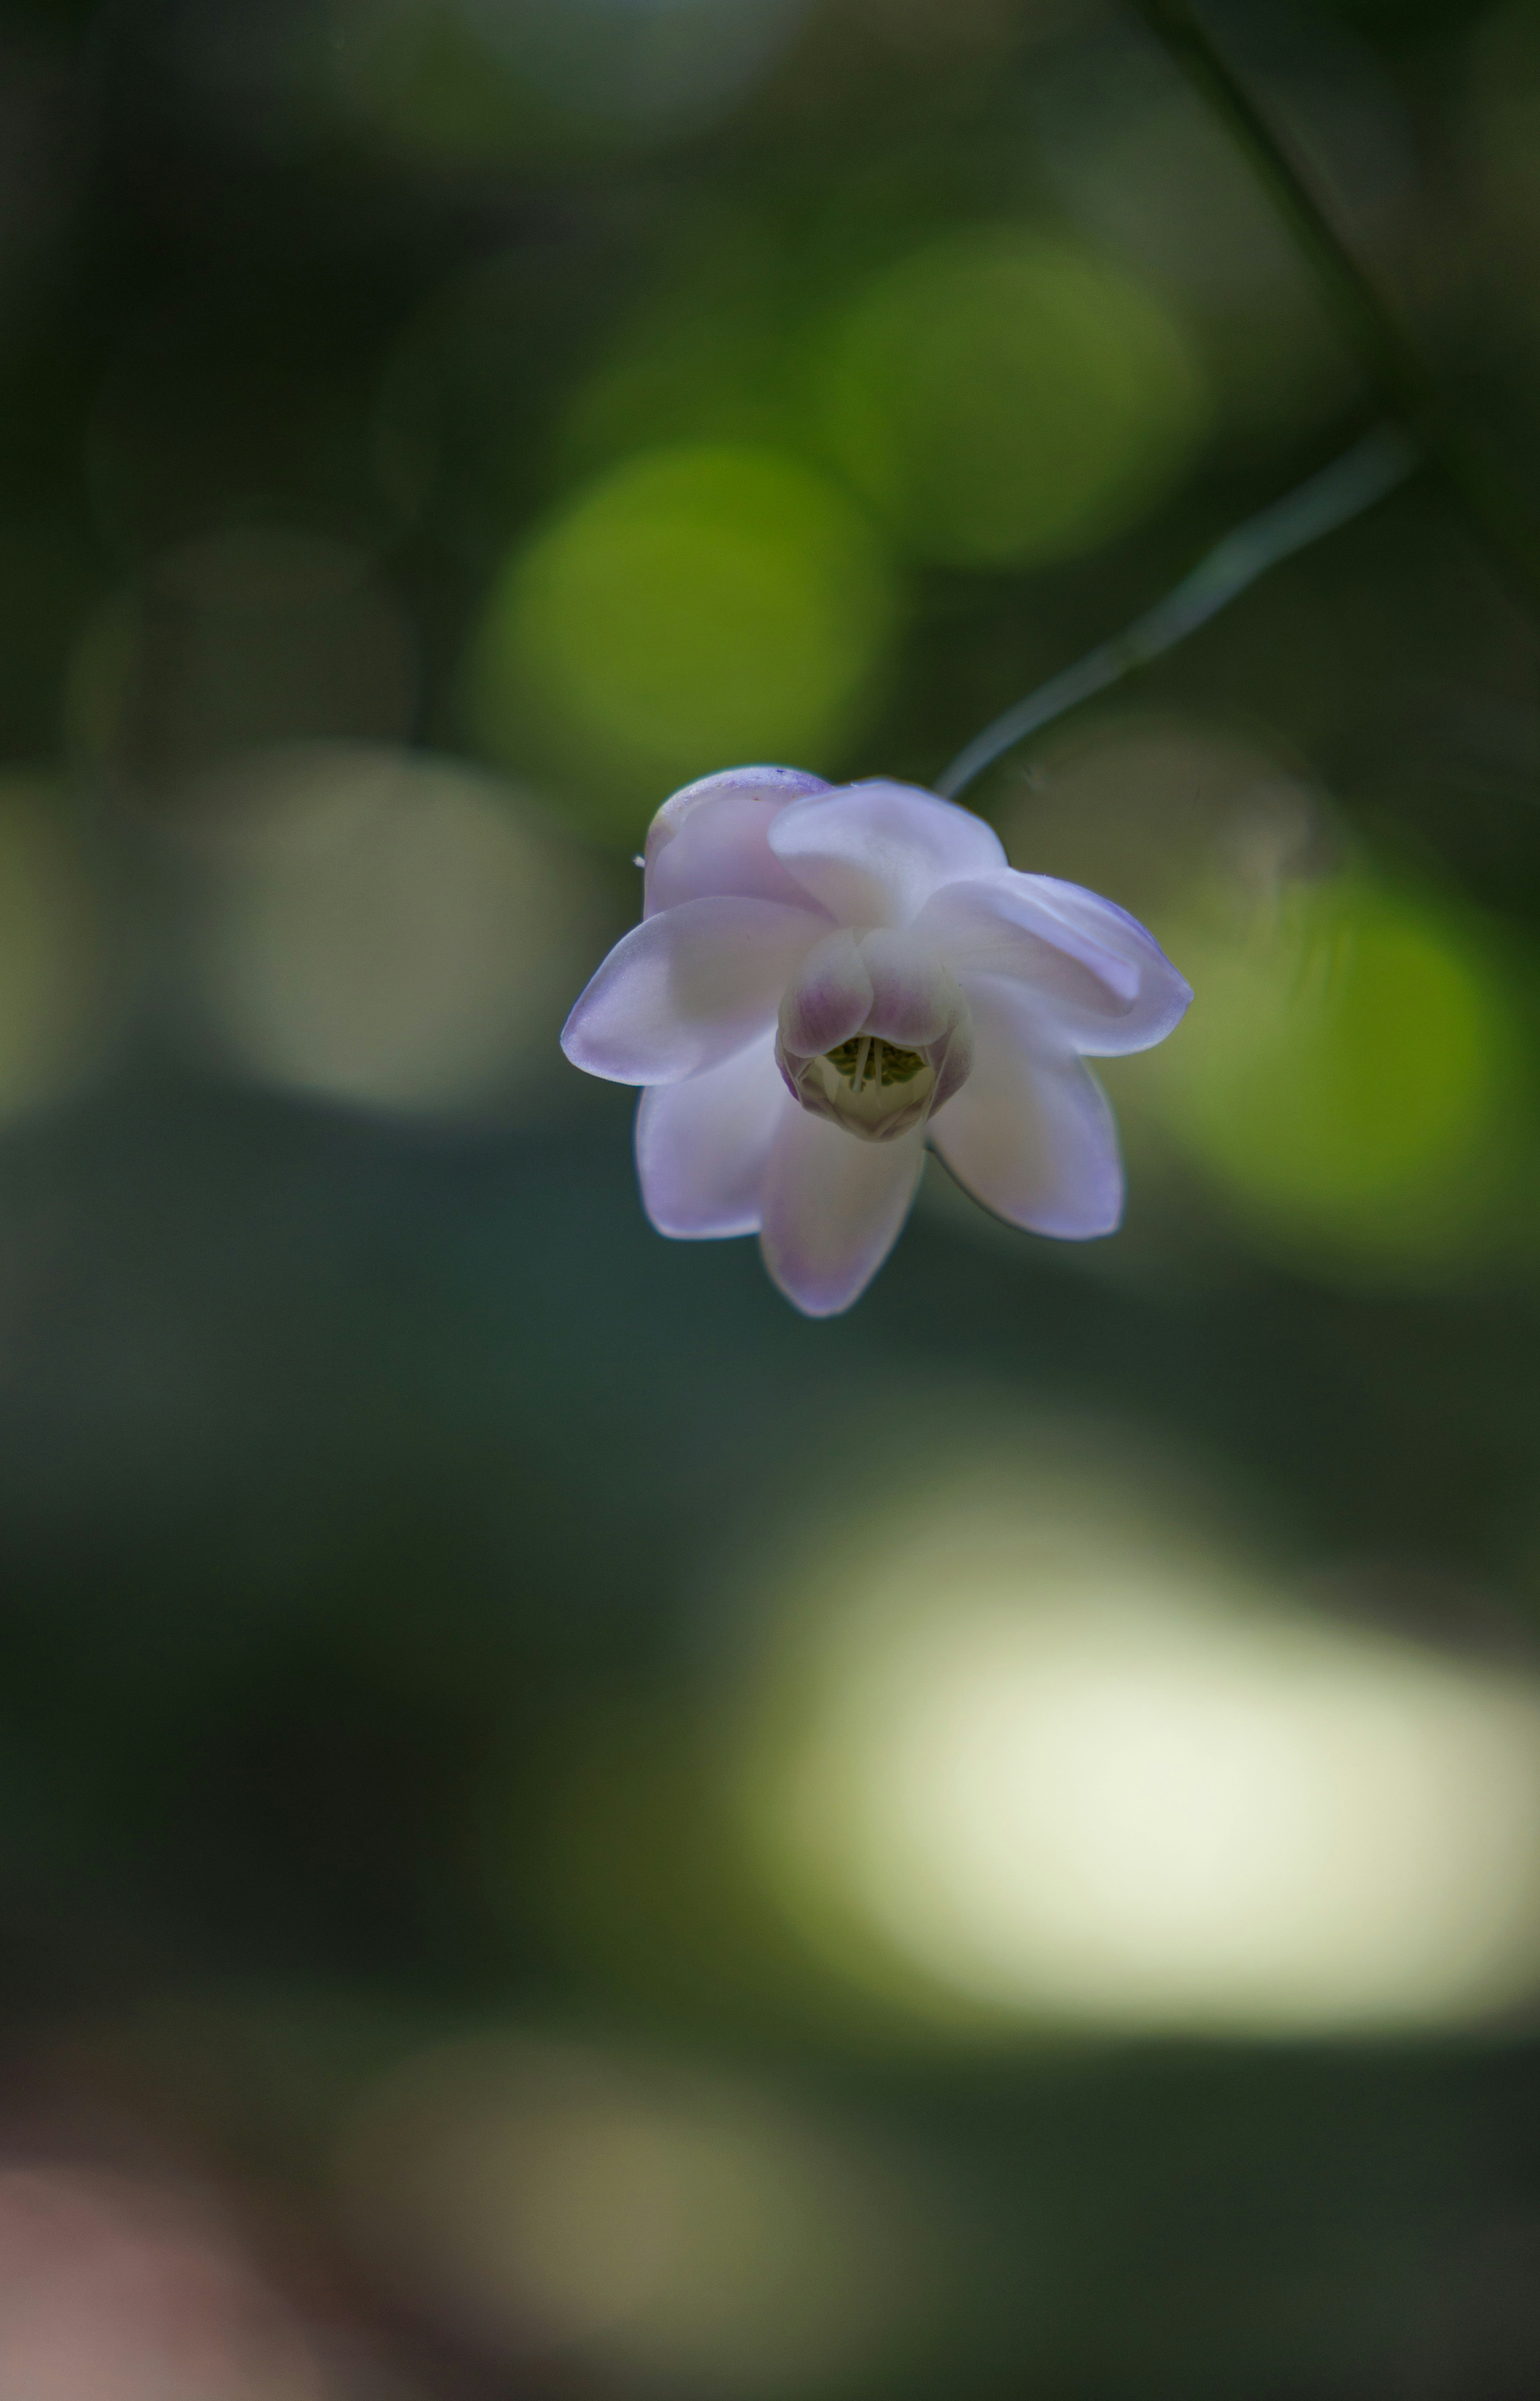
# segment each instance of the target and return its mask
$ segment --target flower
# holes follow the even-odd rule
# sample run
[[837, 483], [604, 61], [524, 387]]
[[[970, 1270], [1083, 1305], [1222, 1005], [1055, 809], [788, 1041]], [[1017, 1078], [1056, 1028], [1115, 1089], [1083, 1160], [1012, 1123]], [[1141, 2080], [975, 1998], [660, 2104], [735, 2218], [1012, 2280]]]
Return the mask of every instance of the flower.
[[643, 921], [612, 950], [575, 1006], [562, 1036], [567, 1058], [591, 1075], [644, 1087], [634, 1137], [644, 1206], [658, 1231], [685, 1240], [757, 1234], [770, 1277], [802, 1312], [824, 1317], [849, 1308], [881, 1265], [906, 1217], [929, 1140], [958, 1181], [988, 1209], [1017, 1227], [1072, 1240], [1109, 1234], [1122, 1217], [1124, 1181], [1113, 1117], [1083, 1058], [1140, 1050], [1160, 1041], [1180, 1019], [1192, 995], [1146, 929], [1111, 902], [1067, 882], [1012, 870], [995, 832], [970, 812], [911, 786], [879, 778], [838, 788], [793, 769], [755, 765], [714, 775], [674, 795], [659, 811], [647, 840]]

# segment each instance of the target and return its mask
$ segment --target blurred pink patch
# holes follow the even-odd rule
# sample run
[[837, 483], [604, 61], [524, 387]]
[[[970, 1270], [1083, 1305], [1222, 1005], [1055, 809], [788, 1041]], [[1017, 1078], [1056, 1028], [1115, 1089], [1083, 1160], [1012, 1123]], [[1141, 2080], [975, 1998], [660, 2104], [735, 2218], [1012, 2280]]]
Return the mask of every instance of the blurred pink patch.
[[61, 2169], [0, 2170], [0, 2394], [7, 2401], [324, 2401], [326, 2384], [304, 2334], [223, 2230], [183, 2199], [144, 2182]]

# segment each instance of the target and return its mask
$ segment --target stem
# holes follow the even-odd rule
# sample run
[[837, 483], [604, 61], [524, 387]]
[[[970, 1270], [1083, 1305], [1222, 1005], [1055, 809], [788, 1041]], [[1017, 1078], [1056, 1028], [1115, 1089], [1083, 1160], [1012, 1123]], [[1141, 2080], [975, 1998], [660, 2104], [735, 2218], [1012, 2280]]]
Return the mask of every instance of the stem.
[[1010, 748], [1132, 672], [1162, 656], [1216, 614], [1274, 566], [1356, 516], [1406, 480], [1420, 464], [1420, 451], [1399, 426], [1386, 423], [1374, 431], [1331, 465], [1226, 535], [1174, 589], [1133, 624], [1003, 713], [959, 754], [934, 788], [952, 800]]
[[1385, 402], [1411, 432], [1450, 490], [1461, 502], [1511, 583], [1517, 583], [1531, 611], [1540, 608], [1540, 528], [1533, 511], [1481, 442], [1474, 440], [1412, 337], [1346, 243], [1264, 110], [1216, 47], [1191, 0], [1132, 0], [1132, 5], [1198, 92], [1226, 126], [1311, 262], [1349, 338]]

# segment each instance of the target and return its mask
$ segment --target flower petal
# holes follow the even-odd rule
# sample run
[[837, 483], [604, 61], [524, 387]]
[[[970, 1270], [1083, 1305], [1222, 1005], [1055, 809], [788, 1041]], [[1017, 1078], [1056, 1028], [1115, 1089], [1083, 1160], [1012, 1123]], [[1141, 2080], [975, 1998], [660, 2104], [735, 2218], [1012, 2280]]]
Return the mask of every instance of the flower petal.
[[688, 901], [642, 922], [612, 950], [571, 1011], [562, 1036], [563, 1049], [575, 1065], [606, 1080], [641, 1084], [675, 1082], [709, 1068], [741, 1049], [773, 1022], [783, 991], [808, 950], [827, 931], [826, 921], [809, 911], [762, 899], [723, 898]]
[[1004, 865], [1004, 851], [991, 829], [972, 814], [915, 787], [878, 778], [790, 803], [770, 823], [769, 846], [806, 891], [843, 926], [906, 926], [938, 887], [961, 878], [981, 876]]
[[805, 1314], [818, 1318], [837, 1314], [856, 1300], [891, 1250], [907, 1214], [923, 1162], [923, 1139], [919, 1130], [884, 1144], [859, 1139], [793, 1104], [777, 1129], [763, 1179], [761, 1247], [767, 1269], [781, 1290]]
[[784, 995], [780, 1014], [780, 1031], [788, 1050], [806, 1058], [831, 1050], [864, 1026], [874, 997], [872, 979], [853, 934], [844, 928], [826, 937], [805, 957], [797, 979]]
[[1003, 869], [988, 876], [956, 882], [932, 897], [915, 926], [915, 935], [935, 945], [960, 977], [1006, 978], [1030, 990], [1037, 1000], [1042, 1037], [1051, 1042], [1056, 1035], [1088, 1056], [1116, 1055], [1152, 1047], [1172, 1030], [1192, 1000], [1191, 989], [1146, 929], [1114, 904], [1072, 884]]
[[767, 1036], [720, 1064], [681, 1083], [651, 1088], [641, 1094], [635, 1127], [635, 1154], [644, 1205], [651, 1222], [661, 1234], [681, 1239], [720, 1238], [757, 1232], [760, 1224], [759, 1199], [763, 1171], [779, 1122], [786, 1110], [797, 1112], [776, 1065], [773, 1041]]
[[663, 803], [654, 818], [647, 840], [644, 915], [651, 915], [688, 899], [722, 895], [763, 898], [806, 907], [807, 895], [770, 850], [766, 835], [774, 817], [788, 803], [829, 789], [824, 779], [798, 770], [774, 766], [749, 766], [714, 775], [688, 786]]
[[1075, 1055], [1035, 1044], [1033, 1004], [1025, 991], [990, 979], [968, 989], [974, 1020], [975, 1057], [971, 1078], [932, 1120], [932, 1142], [958, 1181], [987, 1207], [1017, 1227], [1067, 1240], [1090, 1239], [1114, 1231], [1123, 1214], [1124, 1179], [1115, 1123], [1102, 1090]]
[[860, 949], [872, 987], [872, 1005], [861, 1029], [900, 1046], [921, 1048], [938, 1040], [967, 1008], [954, 976], [934, 953], [915, 941], [910, 934], [882, 928], [863, 937]]

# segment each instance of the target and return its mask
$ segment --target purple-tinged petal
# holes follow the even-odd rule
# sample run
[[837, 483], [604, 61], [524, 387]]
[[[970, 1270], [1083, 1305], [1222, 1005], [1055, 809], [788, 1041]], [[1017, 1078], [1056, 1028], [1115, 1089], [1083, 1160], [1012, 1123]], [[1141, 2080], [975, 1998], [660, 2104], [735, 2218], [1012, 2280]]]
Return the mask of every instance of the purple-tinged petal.
[[958, 1018], [942, 1042], [932, 1047], [930, 1055], [936, 1073], [936, 1084], [932, 1099], [932, 1116], [938, 1112], [968, 1080], [972, 1073], [974, 1055], [974, 1036], [972, 1011], [964, 997], [963, 1006]]
[[829, 789], [825, 780], [798, 770], [773, 766], [749, 766], [714, 775], [686, 788], [662, 804], [649, 828], [645, 857], [644, 915], [651, 915], [688, 899], [722, 895], [762, 898], [806, 907], [808, 896], [770, 852], [766, 836], [774, 817], [788, 803]]
[[761, 1187], [761, 1250], [770, 1274], [783, 1292], [805, 1315], [832, 1316], [851, 1306], [880, 1267], [904, 1226], [923, 1162], [923, 1139], [919, 1130], [886, 1143], [863, 1141], [791, 1103], [776, 1130]]
[[571, 1012], [562, 1036], [563, 1049], [575, 1065], [604, 1079], [633, 1084], [674, 1083], [713, 1066], [772, 1026], [783, 992], [809, 949], [827, 931], [826, 921], [807, 911], [767, 900], [729, 898], [691, 900], [643, 922], [613, 948]]
[[796, 981], [788, 987], [780, 1010], [780, 1033], [788, 1050], [807, 1057], [830, 1050], [864, 1026], [874, 997], [872, 979], [853, 934], [844, 929], [829, 935], [806, 955]]
[[1114, 1231], [1124, 1212], [1124, 1177], [1113, 1115], [1095, 1077], [1073, 1054], [1034, 1045], [1032, 1003], [1023, 989], [994, 981], [971, 988], [976, 1053], [969, 1080], [932, 1120], [931, 1140], [958, 1181], [988, 1208], [1017, 1227], [1064, 1239], [1090, 1239]]
[[1056, 1036], [1085, 1055], [1117, 1055], [1152, 1047], [1171, 1032], [1192, 1000], [1191, 989], [1146, 929], [1115, 905], [1081, 887], [1006, 869], [986, 877], [961, 881], [934, 895], [916, 924], [915, 935], [934, 945], [964, 981], [981, 976], [1009, 980], [1035, 995], [1041, 1036], [1049, 1043]]
[[938, 887], [964, 877], [977, 877], [1004, 865], [1004, 853], [996, 834], [977, 816], [917, 788], [887, 780], [872, 780], [791, 803], [775, 816], [769, 831], [770, 847], [801, 886], [840, 924], [861, 927], [906, 926]]
[[872, 984], [872, 1006], [861, 1030], [905, 1048], [923, 1048], [938, 1040], [966, 1009], [955, 978], [935, 953], [920, 944], [907, 933], [880, 928], [861, 938], [861, 954]]
[[635, 1130], [635, 1154], [644, 1205], [651, 1222], [661, 1234], [681, 1239], [722, 1238], [757, 1232], [760, 1222], [760, 1184], [776, 1129], [784, 1112], [796, 1110], [776, 1065], [773, 1042], [768, 1036], [715, 1067], [681, 1083], [647, 1089], [640, 1097]]

